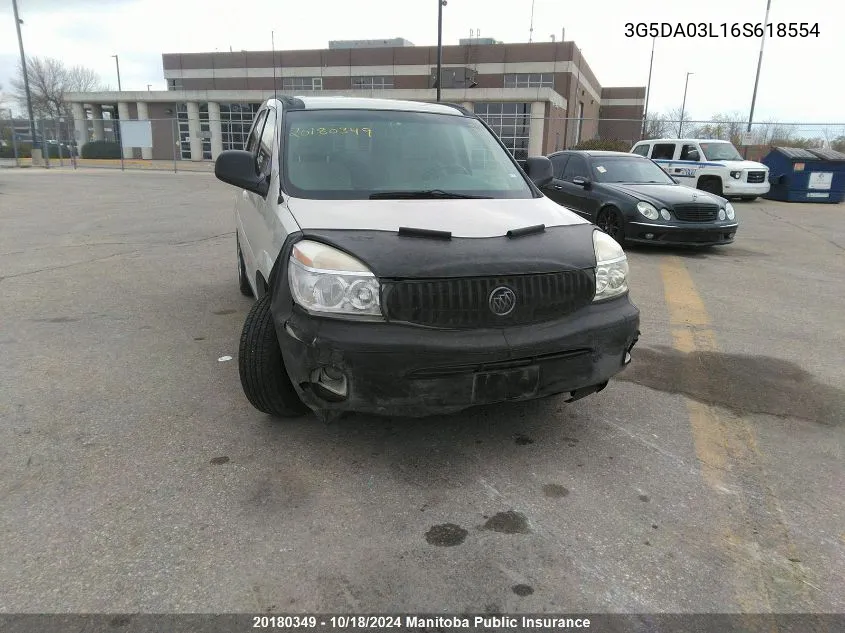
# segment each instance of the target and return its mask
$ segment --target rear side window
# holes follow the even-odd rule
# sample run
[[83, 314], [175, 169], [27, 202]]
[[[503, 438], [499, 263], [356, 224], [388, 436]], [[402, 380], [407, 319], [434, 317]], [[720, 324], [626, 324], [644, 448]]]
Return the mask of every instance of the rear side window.
[[659, 143], [654, 145], [651, 159], [660, 159], [669, 160], [673, 159], [676, 146], [674, 143]]
[[649, 148], [650, 147], [647, 143], [642, 145], [637, 145], [632, 151], [632, 153], [640, 155], [646, 157], [648, 156]]

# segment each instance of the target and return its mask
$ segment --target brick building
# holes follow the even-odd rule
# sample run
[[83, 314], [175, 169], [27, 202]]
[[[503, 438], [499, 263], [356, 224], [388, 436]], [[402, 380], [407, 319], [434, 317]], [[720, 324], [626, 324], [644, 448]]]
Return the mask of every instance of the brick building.
[[[400, 38], [390, 40], [332, 41], [328, 49], [162, 54], [167, 91], [152, 92], [75, 93], [70, 95], [79, 144], [104, 138], [101, 118], [151, 119], [153, 148], [125, 150], [127, 157], [163, 159], [211, 160], [223, 149], [242, 148], [253, 116], [262, 101], [276, 93], [287, 95], [322, 94], [435, 101], [437, 47], [416, 46]], [[518, 160], [572, 146], [591, 138], [638, 138], [645, 96], [645, 87], [602, 87], [574, 42], [522, 43], [504, 44], [491, 39], [443, 47], [441, 100], [459, 103], [485, 118]]]

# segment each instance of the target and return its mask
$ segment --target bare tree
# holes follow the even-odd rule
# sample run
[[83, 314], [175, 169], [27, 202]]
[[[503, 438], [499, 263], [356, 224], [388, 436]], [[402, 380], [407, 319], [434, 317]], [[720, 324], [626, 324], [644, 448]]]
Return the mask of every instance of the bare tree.
[[[27, 72], [29, 81], [33, 113], [36, 117], [52, 118], [69, 115], [69, 108], [65, 98], [68, 92], [84, 92], [102, 89], [102, 84], [98, 75], [91, 69], [81, 66], [68, 67], [60, 60], [53, 58], [27, 57]], [[26, 95], [24, 85], [22, 68], [19, 63], [17, 77], [11, 81], [14, 98], [22, 107], [26, 108]]]
[[741, 144], [741, 137], [746, 125], [743, 114], [736, 112], [722, 113], [713, 115], [710, 122], [698, 126], [696, 130], [696, 137], [701, 138], [727, 140], [736, 145]]
[[672, 130], [671, 125], [667, 120], [665, 116], [658, 113], [649, 113], [645, 122], [643, 138], [646, 139], [663, 138], [672, 135]]

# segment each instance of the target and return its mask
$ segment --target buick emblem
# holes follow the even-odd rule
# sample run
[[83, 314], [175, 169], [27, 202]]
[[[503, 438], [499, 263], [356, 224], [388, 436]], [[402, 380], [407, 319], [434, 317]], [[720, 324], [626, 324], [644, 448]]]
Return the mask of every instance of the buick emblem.
[[492, 290], [489, 296], [488, 303], [490, 309], [492, 313], [498, 316], [505, 316], [509, 314], [515, 309], [517, 298], [515, 292], [506, 286], [499, 286]]

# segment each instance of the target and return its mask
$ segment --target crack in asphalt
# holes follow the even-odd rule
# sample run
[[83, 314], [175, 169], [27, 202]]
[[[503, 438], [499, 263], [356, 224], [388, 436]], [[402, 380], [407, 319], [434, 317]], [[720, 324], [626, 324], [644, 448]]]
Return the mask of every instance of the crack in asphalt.
[[[107, 256], [89, 259], [64, 265], [54, 266], [2, 276], [0, 276], [0, 281], [8, 279], [51, 271], [64, 269], [85, 264], [103, 261], [114, 258], [143, 252], [145, 248], [141, 248], [112, 254]], [[231, 235], [233, 231], [191, 240], [176, 242], [125, 243], [112, 243], [115, 244], [123, 244], [127, 245], [142, 244], [147, 247], [164, 246], [183, 246], [212, 240]], [[94, 243], [92, 244], [74, 245], [77, 246], [96, 246], [101, 244]], [[110, 243], [104, 243], [106, 246]]]
[[761, 208], [760, 210], [766, 215], [774, 219], [781, 221], [812, 235], [822, 240], [827, 242], [840, 250], [845, 251], [845, 246], [842, 245], [824, 236], [817, 233], [802, 225], [794, 223], [767, 210]]

